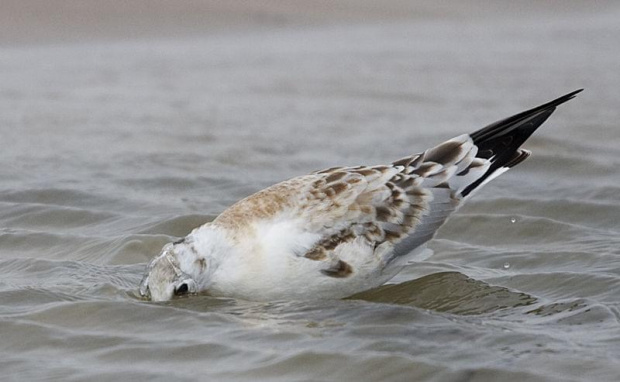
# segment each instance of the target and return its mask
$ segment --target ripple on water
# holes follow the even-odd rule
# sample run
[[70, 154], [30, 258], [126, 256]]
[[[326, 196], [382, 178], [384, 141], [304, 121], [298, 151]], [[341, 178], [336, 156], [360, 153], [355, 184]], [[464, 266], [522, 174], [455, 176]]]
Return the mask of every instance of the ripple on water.
[[[620, 211], [618, 177], [618, 49], [618, 8], [575, 3], [532, 2], [520, 7], [470, 1], [437, 6], [432, 2], [374, 2], [343, 23], [331, 2], [296, 2], [301, 8], [270, 19], [274, 5], [248, 12], [222, 1], [214, 12], [215, 18], [231, 10], [234, 19], [260, 21], [234, 33], [210, 33], [191, 39], [123, 41], [86, 41], [82, 44], [36, 44], [0, 49], [0, 127], [2, 131], [0, 209], [0, 366], [2, 376], [19, 380], [70, 380], [397, 381], [619, 381]], [[590, 89], [559, 110], [527, 144], [534, 152], [532, 159], [486, 186], [441, 230], [430, 260], [409, 265], [394, 283], [341, 301], [258, 303], [200, 295], [163, 303], [142, 302], [135, 294], [145, 263], [167, 242], [184, 235], [237, 200], [281, 179], [336, 165], [379, 164], [416, 151], [562, 92], [570, 83]], [[317, 20], [298, 29], [298, 17]], [[175, 3], [174, 14], [183, 15], [183, 6]]]
[[535, 297], [501, 287], [493, 286], [481, 281], [475, 280], [457, 272], [445, 272], [432, 274], [415, 280], [394, 285], [387, 285], [349, 297], [353, 299], [360, 299], [374, 302], [393, 303], [414, 306], [420, 308], [461, 315], [478, 315], [492, 312], [503, 309], [531, 305], [537, 301]]

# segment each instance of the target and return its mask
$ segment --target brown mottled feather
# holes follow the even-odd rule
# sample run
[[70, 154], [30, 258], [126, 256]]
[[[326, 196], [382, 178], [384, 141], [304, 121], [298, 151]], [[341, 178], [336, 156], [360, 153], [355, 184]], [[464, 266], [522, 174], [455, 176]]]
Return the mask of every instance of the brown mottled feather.
[[320, 271], [325, 275], [336, 278], [343, 278], [347, 277], [353, 273], [352, 267], [347, 263], [341, 260], [338, 260], [335, 265], [329, 268]]
[[299, 188], [305, 188], [308, 182], [317, 177], [309, 175], [291, 179], [287, 181], [274, 185], [247, 197], [227, 209], [215, 219], [213, 223], [225, 227], [235, 229], [242, 229], [250, 222], [262, 219], [269, 219], [280, 213], [284, 210], [294, 206], [296, 193]]
[[[400, 256], [413, 249], [407, 243], [417, 244], [421, 240], [428, 240], [458, 203], [458, 198], [453, 195], [446, 200], [437, 200], [432, 187], [444, 187], [450, 177], [454, 175], [457, 163], [467, 157], [472, 141], [449, 141], [426, 152], [401, 159], [390, 166], [358, 167], [336, 167], [286, 181], [268, 188], [237, 203], [220, 215], [213, 223], [235, 228], [237, 232], [244, 232], [244, 228], [251, 230], [255, 222], [281, 218], [302, 220], [305, 231], [319, 234], [320, 239], [299, 254], [304, 258], [325, 263], [322, 273], [331, 277], [343, 278], [355, 272], [351, 266], [338, 257], [340, 248], [356, 242], [375, 248], [385, 243], [400, 250], [393, 256]], [[451, 208], [436, 212], [436, 203], [447, 203]], [[426, 224], [429, 231], [420, 227]]]

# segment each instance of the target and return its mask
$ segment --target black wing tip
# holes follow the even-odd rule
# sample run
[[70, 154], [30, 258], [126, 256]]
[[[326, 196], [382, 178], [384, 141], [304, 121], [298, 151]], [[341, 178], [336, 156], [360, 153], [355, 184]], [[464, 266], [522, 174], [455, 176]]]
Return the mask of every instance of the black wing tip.
[[585, 90], [584, 88], [580, 88], [580, 89], [575, 90], [572, 92], [571, 92], [564, 96], [573, 98], [579, 93]]
[[491, 124], [470, 134], [470, 136], [476, 144], [483, 141], [490, 139], [495, 136], [502, 135], [516, 127], [521, 126], [523, 121], [538, 115], [546, 114], [546, 118], [541, 118], [537, 124], [531, 128], [528, 137], [532, 133], [552, 114], [556, 107], [576, 97], [576, 95], [584, 90], [583, 88], [571, 92], [546, 103], [519, 113]]
[[501, 167], [511, 168], [522, 162], [530, 156], [530, 151], [519, 149], [521, 145], [548, 119], [558, 106], [572, 99], [584, 89], [579, 89], [541, 105], [496, 122], [469, 135], [479, 150], [476, 156], [490, 160], [492, 164], [484, 175], [465, 188], [461, 195], [466, 196], [480, 185], [490, 176]]
[[517, 165], [525, 160], [531, 156], [531, 151], [523, 149], [518, 149], [510, 160], [505, 163], [503, 167], [511, 168]]
[[556, 99], [547, 103], [547, 104], [540, 106], [541, 108], [547, 105], [550, 107], [554, 107], [564, 103], [576, 97], [577, 94], [581, 93], [584, 89], [582, 88], [571, 92]]

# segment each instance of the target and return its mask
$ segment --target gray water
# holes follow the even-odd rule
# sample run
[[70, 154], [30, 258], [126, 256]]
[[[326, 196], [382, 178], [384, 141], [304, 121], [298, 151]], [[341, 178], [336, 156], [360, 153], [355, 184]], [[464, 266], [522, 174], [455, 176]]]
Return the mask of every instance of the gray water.
[[[424, 12], [407, 11], [400, 17], [359, 17], [326, 22], [282, 23], [268, 19], [260, 24], [188, 36], [9, 44], [0, 48], [0, 380], [38, 380], [427, 381], [620, 380], [620, 107], [620, 6], [615, 3], [581, 2], [524, 3], [505, 8], [472, 1], [472, 7], [427, 6]], [[430, 246], [434, 254], [428, 261], [408, 266], [390, 285], [342, 301], [259, 303], [199, 296], [159, 304], [139, 300], [136, 290], [145, 264], [164, 244], [209, 221], [233, 202], [276, 182], [331, 165], [383, 164], [582, 87], [587, 90], [557, 111], [527, 145], [535, 155], [479, 192], [442, 230]]]

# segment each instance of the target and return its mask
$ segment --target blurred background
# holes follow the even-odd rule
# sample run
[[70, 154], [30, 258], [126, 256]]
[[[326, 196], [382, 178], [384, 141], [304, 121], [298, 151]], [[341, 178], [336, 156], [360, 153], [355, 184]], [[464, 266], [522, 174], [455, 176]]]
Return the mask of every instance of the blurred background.
[[[1, 0], [0, 5], [0, 309], [0, 368], [13, 379], [112, 380], [432, 380], [437, 381], [620, 380], [620, 333], [620, 185], [620, 126], [620, 3], [613, 1], [346, 1]], [[346, 301], [265, 304], [198, 296], [165, 304], [140, 302], [135, 293], [145, 264], [164, 244], [209, 221], [234, 202], [278, 181], [336, 165], [382, 164], [415, 152], [582, 87], [587, 90], [559, 109], [526, 145], [535, 154], [526, 162], [485, 187], [442, 230], [430, 246], [435, 255], [423, 263], [409, 265], [389, 286]]]

